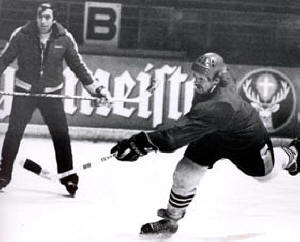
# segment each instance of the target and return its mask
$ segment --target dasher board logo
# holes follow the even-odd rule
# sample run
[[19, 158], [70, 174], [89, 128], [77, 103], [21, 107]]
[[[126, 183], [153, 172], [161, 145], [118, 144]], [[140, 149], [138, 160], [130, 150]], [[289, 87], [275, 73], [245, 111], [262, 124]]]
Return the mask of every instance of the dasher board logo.
[[294, 86], [287, 76], [279, 71], [271, 68], [262, 68], [260, 69], [256, 69], [246, 74], [239, 83], [238, 90], [243, 99], [249, 102], [258, 112], [265, 126], [270, 133], [276, 132], [287, 126], [291, 121], [295, 112], [296, 106], [296, 95]]

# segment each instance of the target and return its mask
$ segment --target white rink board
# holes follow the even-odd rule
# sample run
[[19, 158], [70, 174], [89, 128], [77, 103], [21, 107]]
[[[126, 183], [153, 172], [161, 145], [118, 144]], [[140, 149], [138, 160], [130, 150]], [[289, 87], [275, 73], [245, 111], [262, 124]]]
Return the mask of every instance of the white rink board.
[[[138, 236], [140, 225], [146, 222], [158, 219], [155, 215], [157, 208], [163, 207], [167, 204], [172, 178], [172, 173], [176, 163], [181, 157], [184, 149], [171, 154], [152, 153], [134, 163], [123, 163], [112, 159], [81, 173], [78, 195], [73, 199], [63, 196], [67, 193], [60, 184], [51, 182], [34, 175], [23, 169], [16, 163], [11, 184], [0, 195], [0, 242], [11, 242], [127, 242], [143, 241]], [[244, 175], [229, 162], [224, 160], [218, 163], [213, 170], [209, 171], [199, 186], [198, 193], [188, 210], [186, 216], [180, 223], [178, 233], [168, 240], [150, 240], [154, 241], [183, 242], [234, 242], [238, 241], [265, 242], [299, 242], [300, 212], [300, 176], [294, 177], [283, 174], [270, 182], [262, 184]], [[29, 138], [25, 137], [22, 141], [18, 158], [26, 157], [37, 161], [44, 167], [55, 172], [54, 151], [51, 139]], [[72, 142], [74, 162], [75, 167], [86, 162], [93, 161], [108, 154], [113, 143], [96, 143], [76, 140]], [[3, 141], [3, 136], [1, 136], [1, 146]]]

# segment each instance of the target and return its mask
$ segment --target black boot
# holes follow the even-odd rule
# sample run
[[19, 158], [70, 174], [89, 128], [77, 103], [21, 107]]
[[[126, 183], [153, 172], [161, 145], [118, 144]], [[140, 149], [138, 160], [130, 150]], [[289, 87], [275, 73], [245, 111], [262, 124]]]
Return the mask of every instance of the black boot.
[[75, 196], [76, 193], [78, 189], [78, 186], [79, 178], [77, 174], [72, 174], [68, 176], [60, 179], [61, 184], [63, 184], [66, 188], [66, 189], [69, 193], [71, 196]]
[[11, 179], [12, 172], [13, 162], [8, 162], [3, 159], [1, 159], [0, 162], [0, 190], [5, 187], [10, 183]]

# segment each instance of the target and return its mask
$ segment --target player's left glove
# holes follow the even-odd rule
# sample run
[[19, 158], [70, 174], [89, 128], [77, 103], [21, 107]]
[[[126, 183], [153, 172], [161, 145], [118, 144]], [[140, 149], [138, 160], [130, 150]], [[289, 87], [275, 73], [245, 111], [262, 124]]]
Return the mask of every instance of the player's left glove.
[[159, 149], [152, 143], [152, 142], [149, 137], [144, 131], [140, 133], [132, 136], [131, 138], [123, 140], [117, 143], [111, 150], [111, 154], [115, 154], [117, 159], [121, 161], [135, 161], [140, 157], [145, 155], [149, 152], [154, 150], [155, 151]]

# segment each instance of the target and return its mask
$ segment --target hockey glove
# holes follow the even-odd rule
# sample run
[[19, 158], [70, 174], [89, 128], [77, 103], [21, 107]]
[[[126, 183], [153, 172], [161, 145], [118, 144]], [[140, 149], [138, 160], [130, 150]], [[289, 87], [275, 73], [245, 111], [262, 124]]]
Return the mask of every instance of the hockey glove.
[[111, 154], [115, 154], [117, 159], [121, 161], [135, 161], [140, 157], [145, 155], [150, 151], [156, 151], [158, 148], [153, 144], [148, 136], [144, 131], [140, 133], [132, 136], [131, 138], [123, 140], [117, 143], [111, 150]]

